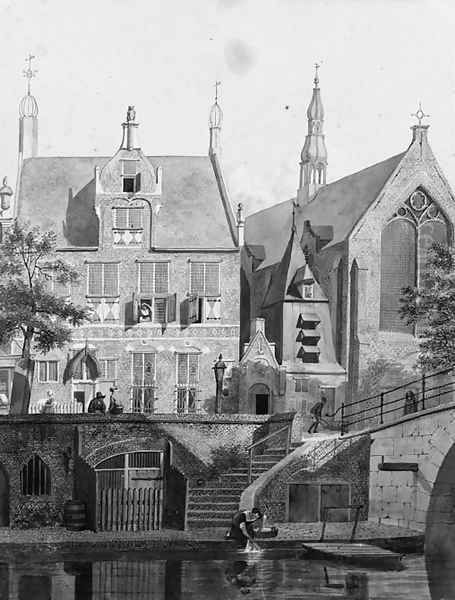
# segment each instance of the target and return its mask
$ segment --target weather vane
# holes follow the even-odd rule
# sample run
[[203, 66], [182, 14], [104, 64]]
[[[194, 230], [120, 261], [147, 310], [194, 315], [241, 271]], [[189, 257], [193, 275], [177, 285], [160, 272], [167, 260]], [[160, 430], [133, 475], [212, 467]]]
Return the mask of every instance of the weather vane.
[[411, 116], [416, 117], [418, 121], [418, 125], [421, 126], [423, 117], [424, 118], [427, 118], [431, 116], [429, 115], [424, 113], [424, 112], [422, 109], [421, 102], [419, 102], [419, 109], [415, 112], [417, 113], [412, 113]]
[[32, 69], [32, 60], [36, 58], [35, 56], [30, 53], [26, 58], [25, 61], [27, 65], [27, 68], [23, 70], [24, 77], [28, 78], [27, 79], [27, 93], [30, 94], [30, 82], [33, 77], [35, 77], [37, 70]]
[[318, 71], [321, 65], [319, 65], [321, 64], [316, 62], [314, 66], [315, 66], [315, 73], [314, 84], [317, 86], [319, 82], [318, 73]]
[[216, 81], [215, 86], [215, 103], [217, 103], [218, 99], [218, 88], [221, 84], [221, 82], [220, 81]]

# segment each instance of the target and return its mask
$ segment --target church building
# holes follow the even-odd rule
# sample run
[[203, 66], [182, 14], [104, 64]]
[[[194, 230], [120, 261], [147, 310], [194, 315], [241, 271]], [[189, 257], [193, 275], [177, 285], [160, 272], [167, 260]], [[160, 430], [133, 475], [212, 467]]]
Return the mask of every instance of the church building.
[[[50, 389], [64, 412], [81, 412], [97, 391], [107, 396], [111, 387], [117, 388], [116, 395], [128, 411], [148, 413], [185, 413], [214, 410], [215, 384], [213, 366], [221, 353], [227, 367], [238, 360], [240, 313], [240, 262], [239, 239], [243, 237], [243, 223], [232, 210], [220, 162], [220, 140], [222, 113], [217, 97], [210, 113], [210, 140], [208, 156], [151, 156], [144, 151], [148, 143], [141, 144], [135, 107], [129, 106], [124, 121], [119, 123], [119, 148], [110, 156], [42, 157], [38, 152], [38, 103], [29, 90], [33, 74], [29, 60], [27, 95], [20, 101], [19, 140], [19, 170], [15, 194], [0, 220], [5, 227], [14, 218], [39, 226], [42, 231], [53, 230], [57, 235], [58, 254], [81, 273], [78, 285], [50, 284], [55, 293], [70, 298], [74, 303], [91, 307], [91, 321], [74, 330], [72, 343], [62, 350], [54, 350], [43, 356], [36, 356], [35, 379], [32, 390], [31, 411]], [[9, 394], [16, 355], [13, 343], [12, 353], [0, 357], [0, 379]], [[153, 117], [142, 113], [143, 120]]]
[[412, 135], [408, 149], [335, 182], [327, 183], [327, 152], [324, 131], [324, 115], [317, 67], [313, 93], [307, 112], [308, 130], [300, 156], [299, 185], [295, 196], [249, 216], [246, 220], [244, 248], [242, 254], [242, 296], [241, 341], [247, 343], [250, 336], [250, 322], [256, 318], [264, 318], [266, 339], [276, 347], [276, 357], [281, 369], [285, 371], [287, 408], [308, 417], [308, 406], [323, 394], [336, 410], [342, 402], [355, 399], [367, 367], [379, 359], [386, 359], [412, 369], [416, 362], [418, 345], [417, 332], [400, 318], [398, 310], [402, 287], [417, 285], [425, 268], [428, 247], [434, 242], [452, 243], [455, 218], [454, 195], [432, 152], [428, 140], [428, 125], [421, 123], [425, 116], [420, 107], [416, 115], [418, 122], [411, 127]]

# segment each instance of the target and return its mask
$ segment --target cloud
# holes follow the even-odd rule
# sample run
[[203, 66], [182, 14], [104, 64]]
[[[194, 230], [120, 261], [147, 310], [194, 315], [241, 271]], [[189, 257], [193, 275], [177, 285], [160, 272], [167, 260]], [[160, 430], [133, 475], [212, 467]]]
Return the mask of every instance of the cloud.
[[226, 44], [224, 53], [227, 65], [232, 72], [239, 75], [244, 75], [251, 69], [255, 61], [254, 50], [242, 40], [231, 40]]

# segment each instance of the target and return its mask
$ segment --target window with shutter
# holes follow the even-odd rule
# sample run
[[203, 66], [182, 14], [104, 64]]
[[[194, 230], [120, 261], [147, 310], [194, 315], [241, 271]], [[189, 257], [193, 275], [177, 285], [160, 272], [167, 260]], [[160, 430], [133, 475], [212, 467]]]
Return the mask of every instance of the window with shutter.
[[109, 297], [115, 297], [119, 295], [119, 284], [118, 277], [119, 267], [118, 263], [88, 263], [88, 296]]
[[190, 262], [190, 293], [199, 295], [200, 296], [220, 296], [220, 264], [211, 262], [207, 263], [203, 262]]
[[139, 288], [140, 294], [148, 295], [159, 294], [167, 294], [169, 291], [169, 262], [143, 262], [138, 264], [139, 266]]

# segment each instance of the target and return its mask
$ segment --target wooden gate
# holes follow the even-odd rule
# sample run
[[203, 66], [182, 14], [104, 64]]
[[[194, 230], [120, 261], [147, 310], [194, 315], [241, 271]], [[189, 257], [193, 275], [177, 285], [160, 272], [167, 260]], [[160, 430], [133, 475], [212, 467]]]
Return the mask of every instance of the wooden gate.
[[162, 520], [162, 490], [158, 488], [130, 488], [126, 489], [106, 488], [99, 491], [99, 530], [104, 531], [147, 531], [160, 529]]
[[111, 456], [100, 463], [96, 466], [97, 530], [106, 531], [147, 531], [160, 529], [162, 525], [163, 503], [163, 452], [141, 451]]

